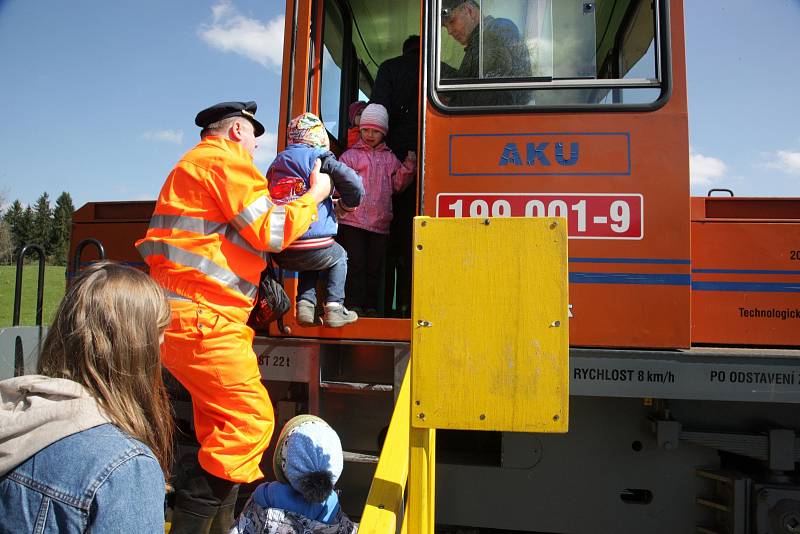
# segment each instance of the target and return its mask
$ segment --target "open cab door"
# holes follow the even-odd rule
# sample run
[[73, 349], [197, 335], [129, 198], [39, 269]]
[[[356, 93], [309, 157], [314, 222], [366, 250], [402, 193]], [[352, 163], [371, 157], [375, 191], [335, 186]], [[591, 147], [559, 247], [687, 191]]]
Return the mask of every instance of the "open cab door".
[[[369, 102], [379, 66], [388, 59], [401, 55], [403, 43], [408, 36], [420, 34], [421, 3], [417, 0], [349, 0], [287, 0], [284, 39], [284, 54], [277, 150], [285, 149], [287, 125], [292, 118], [304, 112], [314, 113], [322, 119], [328, 131], [332, 150], [338, 157], [347, 149], [348, 106], [357, 100]], [[323, 326], [305, 327], [296, 323], [294, 306], [284, 317], [282, 326], [272, 324], [270, 334], [277, 336], [287, 336], [379, 341], [408, 341], [410, 336], [410, 262], [397, 269], [390, 253], [387, 258], [380, 258], [384, 264], [376, 317], [361, 316], [357, 322], [342, 328], [330, 328]], [[417, 212], [416, 183], [413, 188], [406, 222], [410, 260], [411, 217]], [[297, 293], [296, 273], [284, 272], [284, 285], [293, 304]], [[324, 284], [318, 287], [318, 302], [324, 302]], [[418, 101], [420, 84], [415, 83]], [[389, 249], [395, 248], [391, 235]], [[418, 167], [417, 178], [423, 173]]]

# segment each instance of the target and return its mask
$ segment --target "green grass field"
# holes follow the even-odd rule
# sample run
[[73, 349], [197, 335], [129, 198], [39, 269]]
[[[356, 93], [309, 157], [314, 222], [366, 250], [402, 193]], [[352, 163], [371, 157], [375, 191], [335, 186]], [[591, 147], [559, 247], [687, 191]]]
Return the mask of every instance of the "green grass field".
[[[65, 266], [45, 266], [42, 323], [48, 326], [65, 292]], [[38, 274], [38, 264], [31, 264], [24, 267], [23, 272], [20, 325], [34, 325], [36, 321], [36, 305]], [[0, 266], [0, 328], [12, 325], [14, 303], [16, 271], [16, 266]]]

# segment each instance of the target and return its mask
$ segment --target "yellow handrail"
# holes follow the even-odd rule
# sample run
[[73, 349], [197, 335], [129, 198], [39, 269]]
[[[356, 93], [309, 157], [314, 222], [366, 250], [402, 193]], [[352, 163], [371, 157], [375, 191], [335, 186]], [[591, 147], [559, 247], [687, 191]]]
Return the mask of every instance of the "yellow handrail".
[[359, 526], [359, 532], [373, 534], [395, 534], [401, 525], [402, 512], [405, 508], [404, 495], [409, 469], [410, 394], [410, 373], [408, 369], [403, 380], [387, 434]]

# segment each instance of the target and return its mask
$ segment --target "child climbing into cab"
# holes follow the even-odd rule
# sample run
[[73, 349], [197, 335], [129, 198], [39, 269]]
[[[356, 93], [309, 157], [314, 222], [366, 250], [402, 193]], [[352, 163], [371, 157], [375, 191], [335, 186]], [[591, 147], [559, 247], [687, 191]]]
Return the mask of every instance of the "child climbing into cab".
[[405, 161], [401, 163], [383, 141], [389, 129], [387, 110], [381, 104], [369, 104], [362, 113], [360, 121], [360, 139], [340, 157], [340, 161], [355, 170], [363, 179], [365, 195], [359, 210], [345, 213], [339, 219], [340, 225], [337, 240], [346, 250], [348, 259], [348, 272], [346, 288], [348, 306], [354, 311], [369, 317], [377, 317], [379, 287], [382, 276], [382, 263], [385, 256], [392, 213], [392, 195], [401, 192], [413, 182], [416, 171], [416, 153], [408, 151]]
[[329, 534], [355, 534], [358, 529], [341, 509], [334, 487], [343, 470], [343, 456], [341, 443], [337, 434], [324, 420], [312, 415], [299, 415], [288, 421], [278, 437], [273, 458], [273, 468], [277, 481], [260, 484], [250, 498], [229, 534], [275, 534], [298, 533]]
[[[347, 256], [345, 250], [333, 239], [337, 234], [337, 219], [332, 198], [328, 197], [318, 205], [318, 218], [310, 227], [306, 233], [273, 257], [280, 267], [298, 272], [298, 285], [296, 305], [296, 317], [299, 324], [306, 326], [318, 324], [316, 318], [316, 286], [320, 271], [328, 271], [327, 292], [322, 320], [325, 326], [340, 327], [356, 321], [359, 315], [345, 308], [345, 283], [347, 276]], [[355, 171], [337, 160], [331, 151], [326, 127], [318, 117], [310, 113], [305, 113], [291, 120], [288, 127], [288, 147], [278, 154], [266, 173], [272, 200], [279, 205], [288, 203], [306, 193], [309, 188], [310, 175], [319, 161], [319, 170], [330, 175], [335, 190], [339, 196], [335, 210], [341, 213], [351, 213], [361, 202], [364, 191], [361, 178]]]

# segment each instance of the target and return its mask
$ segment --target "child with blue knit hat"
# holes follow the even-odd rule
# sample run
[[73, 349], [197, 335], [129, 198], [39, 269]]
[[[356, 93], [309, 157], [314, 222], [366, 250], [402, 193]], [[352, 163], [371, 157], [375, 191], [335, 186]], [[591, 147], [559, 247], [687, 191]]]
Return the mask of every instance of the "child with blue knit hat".
[[326, 534], [355, 534], [358, 529], [341, 509], [334, 486], [342, 472], [343, 458], [341, 443], [335, 431], [321, 418], [311, 415], [299, 415], [287, 422], [278, 438], [272, 463], [277, 481], [259, 485], [245, 506], [230, 534], [282, 534], [303, 533]]

